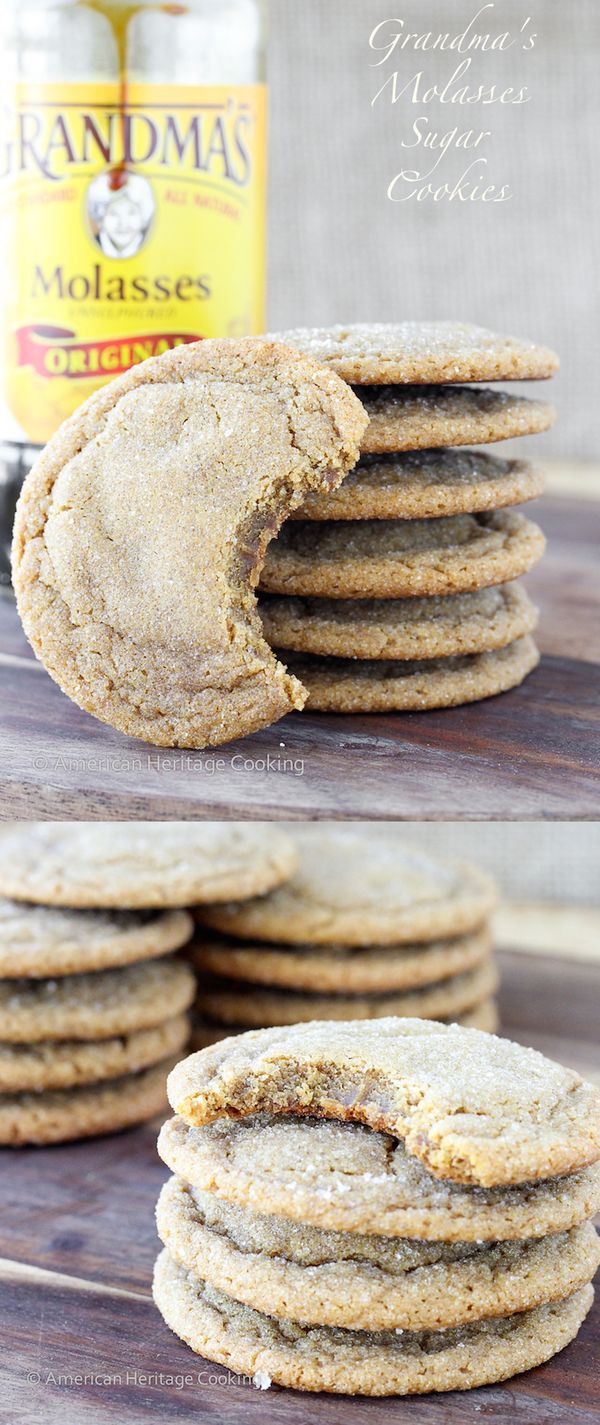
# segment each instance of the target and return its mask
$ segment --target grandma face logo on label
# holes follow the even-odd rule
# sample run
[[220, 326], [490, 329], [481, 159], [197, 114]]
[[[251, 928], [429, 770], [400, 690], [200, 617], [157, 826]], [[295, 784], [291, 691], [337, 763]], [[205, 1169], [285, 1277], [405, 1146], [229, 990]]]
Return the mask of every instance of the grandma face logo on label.
[[128, 83], [126, 108], [119, 84], [17, 86], [12, 107], [3, 114], [0, 165], [1, 216], [7, 271], [17, 275], [3, 293], [6, 402], [26, 439], [42, 443], [96, 387], [139, 361], [200, 337], [254, 333], [264, 329], [265, 90], [262, 85], [192, 87]]
[[114, 172], [103, 173], [94, 178], [88, 187], [86, 199], [86, 211], [90, 231], [99, 249], [104, 256], [116, 259], [135, 256], [144, 245], [149, 234], [156, 208], [152, 187], [148, 181], [140, 175], [122, 170], [122, 181], [115, 183]]

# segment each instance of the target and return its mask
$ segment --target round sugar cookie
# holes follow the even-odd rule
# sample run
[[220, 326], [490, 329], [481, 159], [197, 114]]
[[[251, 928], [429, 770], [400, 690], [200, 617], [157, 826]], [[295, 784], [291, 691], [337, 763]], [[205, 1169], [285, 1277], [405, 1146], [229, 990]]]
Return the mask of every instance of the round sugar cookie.
[[0, 1143], [7, 1146], [16, 1146], [57, 1143], [116, 1132], [139, 1124], [162, 1112], [166, 1102], [166, 1078], [174, 1060], [168, 1059], [139, 1073], [126, 1075], [100, 1083], [51, 1092], [0, 1094]]
[[226, 935], [287, 944], [366, 946], [397, 945], [431, 941], [469, 933], [483, 924], [495, 902], [495, 886], [489, 877], [474, 866], [439, 859], [409, 846], [398, 828], [385, 822], [364, 824], [329, 823], [294, 825], [293, 834], [299, 856], [298, 871], [285, 885], [265, 897], [197, 909], [197, 920]]
[[195, 979], [191, 968], [183, 962], [168, 957], [121, 968], [53, 979], [22, 979], [0, 980], [0, 1041], [17, 1044], [33, 1044], [45, 1041], [85, 1040], [102, 1040], [157, 1026], [168, 1017], [184, 1012], [194, 1000]]
[[352, 600], [263, 596], [260, 607], [266, 638], [280, 649], [329, 657], [367, 659], [433, 659], [484, 652], [503, 647], [535, 629], [539, 614], [523, 587], [517, 582], [463, 594], [420, 598]]
[[158, 1235], [180, 1266], [241, 1302], [268, 1315], [319, 1325], [340, 1326], [357, 1330], [433, 1330], [521, 1311], [567, 1296], [591, 1280], [600, 1262], [600, 1241], [591, 1223], [543, 1238], [495, 1243], [437, 1243], [326, 1231], [273, 1216], [265, 1216], [196, 1189], [174, 1176], [164, 1185], [157, 1206]]
[[374, 1020], [391, 1016], [443, 1020], [453, 1019], [492, 995], [498, 987], [498, 975], [490, 959], [477, 967], [434, 984], [411, 990], [378, 994], [307, 994], [295, 990], [269, 989], [262, 986], [240, 984], [227, 980], [201, 979], [195, 1004], [196, 1012], [202, 1017], [221, 1023], [259, 1028], [288, 1025], [317, 1020]]
[[543, 432], [554, 424], [556, 412], [550, 403], [492, 389], [451, 386], [371, 385], [354, 388], [370, 420], [361, 442], [361, 453], [378, 454], [443, 447], [477, 445]]
[[135, 1031], [112, 1039], [87, 1041], [71, 1040], [28, 1044], [0, 1043], [0, 1093], [44, 1092], [71, 1088], [137, 1072], [163, 1060], [179, 1055], [189, 1041], [190, 1023], [187, 1015], [178, 1015], [164, 1021], [153, 1028]]
[[189, 915], [181, 910], [162, 913], [117, 911], [74, 911], [0, 899], [0, 978], [56, 976], [118, 967], [141, 960], [147, 960], [178, 949], [190, 938], [194, 923]]
[[505, 510], [489, 513], [453, 515], [445, 518], [425, 520], [379, 520], [287, 523], [268, 549], [260, 583], [263, 592], [342, 599], [376, 598], [380, 599], [453, 594], [472, 591], [512, 580], [527, 572], [542, 557], [546, 541], [539, 527], [517, 511]]
[[350, 713], [405, 711], [421, 711], [458, 706], [497, 695], [519, 686], [539, 662], [539, 653], [532, 637], [525, 636], [504, 647], [490, 652], [417, 661], [407, 660], [383, 661], [356, 660], [291, 654], [289, 664], [295, 668], [309, 691], [308, 707], [315, 711]]
[[314, 947], [309, 944], [293, 946], [254, 942], [242, 943], [233, 939], [206, 937], [192, 944], [187, 952], [190, 962], [199, 973], [201, 993], [203, 974], [215, 975], [231, 981], [242, 980], [252, 984], [319, 993], [368, 994], [415, 989], [472, 969], [488, 958], [491, 946], [490, 930], [486, 927], [464, 936], [421, 944], [364, 948], [340, 946]]
[[534, 499], [544, 491], [544, 477], [541, 469], [527, 461], [499, 459], [481, 451], [435, 449], [399, 454], [364, 457], [336, 490], [311, 494], [299, 509], [292, 514], [291, 519], [317, 521], [439, 517], [497, 509]]
[[262, 1214], [272, 1214], [292, 1222], [342, 1232], [432, 1241], [471, 1242], [542, 1238], [586, 1221], [600, 1209], [600, 1163], [560, 1176], [517, 1185], [483, 1188], [440, 1179], [408, 1152], [402, 1140], [355, 1123], [285, 1115], [256, 1114], [239, 1120], [222, 1118], [204, 1127], [191, 1127], [180, 1117], [171, 1118], [160, 1131], [158, 1152], [171, 1171], [195, 1187]]
[[281, 883], [294, 869], [297, 860], [292, 842], [281, 830], [258, 824], [166, 822], [12, 822], [0, 827], [0, 893], [17, 900], [64, 907], [124, 909], [178, 907], [264, 893]]
[[[189, 1052], [195, 1052], [215, 1044], [233, 1035], [248, 1031], [250, 1026], [246, 1024], [234, 1026], [205, 1021], [194, 1016], [189, 1047]], [[452, 1022], [491, 1033], [496, 1033], [499, 1026], [499, 1015], [495, 998], [488, 998], [464, 1013], [452, 1017]]]
[[352, 384], [443, 384], [549, 378], [558, 371], [559, 361], [553, 351], [520, 338], [498, 334], [476, 325], [450, 321], [407, 321], [398, 323], [366, 323], [290, 329], [271, 335], [271, 339], [308, 354]]
[[253, 1310], [186, 1271], [164, 1249], [156, 1263], [153, 1286], [154, 1299], [168, 1326], [200, 1355], [261, 1383], [284, 1385], [299, 1390], [369, 1396], [406, 1395], [469, 1389], [509, 1378], [551, 1358], [574, 1338], [593, 1303], [593, 1289], [588, 1285], [563, 1300], [509, 1316], [445, 1330], [441, 1340], [438, 1332], [351, 1331], [333, 1327], [301, 1325]]

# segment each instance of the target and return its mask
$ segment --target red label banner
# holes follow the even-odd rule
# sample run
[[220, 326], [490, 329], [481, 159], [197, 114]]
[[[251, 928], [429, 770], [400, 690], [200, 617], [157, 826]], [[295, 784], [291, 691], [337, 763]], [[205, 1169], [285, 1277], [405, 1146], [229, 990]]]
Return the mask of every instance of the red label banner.
[[149, 357], [159, 355], [175, 347], [202, 339], [199, 334], [169, 332], [134, 336], [123, 339], [81, 342], [76, 341], [76, 333], [68, 329], [55, 326], [25, 325], [15, 331], [18, 351], [18, 365], [33, 367], [37, 374], [48, 379], [60, 377], [71, 379], [102, 376], [111, 377], [120, 374]]

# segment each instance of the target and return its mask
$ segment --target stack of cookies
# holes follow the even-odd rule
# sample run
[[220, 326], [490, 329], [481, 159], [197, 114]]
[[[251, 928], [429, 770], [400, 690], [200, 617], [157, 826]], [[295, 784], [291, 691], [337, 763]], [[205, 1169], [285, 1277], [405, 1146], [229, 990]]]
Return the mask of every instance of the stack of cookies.
[[438, 708], [474, 701], [515, 687], [537, 665], [538, 652], [531, 636], [538, 614], [518, 580], [543, 554], [544, 537], [537, 525], [510, 507], [540, 495], [544, 483], [540, 471], [525, 459], [499, 459], [480, 450], [460, 448], [543, 431], [553, 423], [554, 410], [544, 402], [462, 383], [548, 378], [557, 370], [557, 357], [546, 349], [464, 324], [408, 323], [296, 330], [279, 334], [279, 339], [308, 353], [352, 383], [370, 419], [361, 446], [362, 458], [337, 491], [312, 494], [269, 546], [261, 576], [261, 612], [266, 636], [309, 692], [308, 707], [318, 710], [352, 712]]
[[485, 1030], [495, 1029], [497, 973], [492, 959], [489, 917], [496, 896], [491, 880], [475, 867], [442, 863], [407, 847], [395, 828], [378, 823], [342, 825], [333, 823], [292, 828], [300, 859], [296, 875], [266, 897], [198, 908], [196, 935], [188, 953], [198, 977], [192, 1047], [199, 1049], [237, 1030], [314, 1020], [375, 1019], [392, 1015], [459, 1021]]
[[248, 1033], [193, 1055], [173, 1070], [167, 1088], [176, 1116], [161, 1131], [158, 1150], [173, 1173], [158, 1203], [158, 1230], [165, 1247], [156, 1265], [153, 1295], [166, 1322], [193, 1350], [266, 1388], [272, 1383], [308, 1390], [370, 1395], [398, 1395], [471, 1388], [507, 1378], [545, 1362], [574, 1338], [594, 1299], [590, 1281], [600, 1261], [599, 1243], [589, 1219], [600, 1206], [600, 1092], [533, 1050], [462, 1027], [389, 1019], [376, 1024], [316, 1024]]
[[233, 825], [13, 823], [0, 831], [0, 894], [12, 898], [0, 900], [0, 1144], [48, 1143], [114, 1131], [145, 1120], [164, 1109], [166, 1076], [189, 1041], [189, 1008], [195, 995], [195, 978], [187, 962], [173, 954], [189, 940], [193, 919], [182, 907], [188, 902], [270, 890], [295, 868], [296, 854], [287, 837], [263, 828], [243, 828]]

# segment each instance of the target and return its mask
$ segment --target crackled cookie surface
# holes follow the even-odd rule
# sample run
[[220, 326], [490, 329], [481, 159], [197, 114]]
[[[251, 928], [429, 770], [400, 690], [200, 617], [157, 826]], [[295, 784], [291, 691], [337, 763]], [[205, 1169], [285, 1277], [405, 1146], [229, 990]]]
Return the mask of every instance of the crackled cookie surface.
[[169, 957], [116, 969], [68, 976], [57, 979], [20, 979], [0, 980], [0, 1040], [20, 1044], [51, 1040], [81, 1039], [103, 1039], [158, 1025], [168, 1015], [176, 1015], [188, 1008], [194, 999], [195, 981], [191, 968], [182, 962]]
[[483, 444], [545, 431], [553, 425], [557, 413], [548, 402], [529, 399], [502, 391], [464, 387], [463, 386], [357, 386], [355, 390], [369, 417], [369, 424], [361, 442], [361, 452], [374, 454], [460, 445]]
[[414, 989], [474, 968], [488, 958], [492, 946], [488, 928], [451, 940], [430, 942], [418, 945], [353, 948], [340, 945], [315, 948], [309, 944], [296, 946], [253, 943], [241, 944], [232, 939], [209, 937], [190, 946], [187, 956], [198, 971], [221, 976], [226, 979], [246, 981], [256, 985], [276, 986], [314, 992], [375, 993], [379, 991]]
[[237, 985], [230, 981], [201, 977], [195, 1004], [197, 1011], [201, 1016], [223, 1023], [257, 1028], [275, 1025], [288, 1025], [320, 1019], [324, 1020], [377, 1019], [392, 1015], [438, 1019], [453, 1019], [494, 993], [498, 985], [498, 976], [490, 961], [437, 983], [410, 990], [365, 994], [346, 994], [341, 987], [334, 994], [304, 993], [296, 990]]
[[67, 1089], [83, 1084], [89, 1084], [139, 1071], [168, 1058], [172, 1060], [187, 1044], [190, 1029], [188, 1017], [182, 1014], [170, 1018], [152, 1028], [134, 1031], [111, 1039], [84, 1041], [78, 1039], [19, 1044], [0, 1042], [0, 1093], [35, 1092]]
[[259, 607], [266, 636], [274, 646], [299, 652], [346, 658], [373, 659], [426, 659], [482, 652], [502, 647], [536, 628], [538, 614], [526, 591], [518, 584], [508, 584], [463, 594], [419, 598], [355, 600], [263, 596]]
[[198, 909], [198, 920], [226, 934], [289, 943], [358, 946], [407, 943], [463, 934], [480, 926], [495, 903], [495, 888], [489, 877], [473, 866], [438, 860], [408, 846], [397, 829], [385, 823], [369, 823], [369, 833], [339, 824], [294, 826], [293, 834], [300, 858], [297, 872], [286, 884], [266, 897]]
[[437, 517], [496, 509], [530, 500], [540, 495], [545, 487], [541, 469], [524, 460], [503, 460], [478, 451], [426, 450], [378, 457], [367, 456], [354, 468], [336, 491], [311, 494], [292, 518], [306, 520], [350, 520]]
[[0, 1143], [15, 1146], [27, 1144], [60, 1142], [114, 1132], [135, 1125], [153, 1117], [164, 1109], [166, 1099], [165, 1080], [174, 1060], [168, 1059], [140, 1073], [129, 1074], [103, 1082], [54, 1092], [0, 1094]]
[[182, 910], [163, 913], [73, 911], [0, 899], [0, 977], [8, 977], [61, 975], [107, 968], [156, 957], [177, 949], [189, 939], [193, 928], [192, 918]]
[[440, 1178], [486, 1187], [525, 1182], [574, 1171], [600, 1158], [600, 1090], [569, 1070], [531, 1049], [479, 1031], [417, 1019], [388, 1018], [375, 1021], [317, 1022], [249, 1032], [188, 1057], [170, 1075], [168, 1089], [171, 1107], [192, 1125], [207, 1124], [222, 1116], [245, 1116], [257, 1113], [307, 1114], [360, 1122], [403, 1139], [407, 1150]]
[[526, 379], [544, 379], [553, 376], [559, 367], [558, 359], [552, 351], [519, 338], [501, 335], [472, 324], [447, 321], [418, 322], [408, 321], [400, 323], [363, 324], [291, 329], [271, 336], [291, 347], [307, 353], [334, 370], [348, 382], [365, 385], [392, 383], [428, 384]]
[[350, 713], [396, 711], [416, 711], [456, 706], [497, 695], [518, 686], [539, 663], [539, 652], [532, 638], [525, 636], [502, 648], [489, 652], [417, 661], [403, 660], [390, 661], [331, 658], [294, 654], [289, 657], [289, 664], [298, 671], [309, 693], [308, 706], [315, 711]]
[[0, 828], [0, 893], [17, 900], [66, 907], [177, 907], [263, 893], [280, 884], [294, 870], [298, 858], [293, 844], [283, 831], [265, 826], [217, 823], [140, 822], [75, 822], [9, 823]]
[[593, 1301], [592, 1287], [584, 1287], [564, 1300], [505, 1317], [437, 1332], [353, 1331], [324, 1326], [304, 1326], [253, 1310], [180, 1267], [165, 1249], [156, 1262], [153, 1287], [154, 1299], [167, 1324], [196, 1352], [241, 1373], [297, 1389], [368, 1395], [398, 1395], [465, 1389], [507, 1378], [541, 1363], [563, 1348], [576, 1334]]
[[157, 1208], [158, 1235], [180, 1265], [236, 1299], [269, 1315], [304, 1322], [370, 1330], [390, 1328], [435, 1329], [511, 1313], [566, 1296], [589, 1281], [600, 1261], [600, 1242], [591, 1224], [540, 1239], [499, 1243], [426, 1243], [415, 1240], [330, 1232], [270, 1215], [264, 1216], [191, 1187], [174, 1177], [163, 1187]]
[[60, 687], [81, 707], [121, 731], [159, 745], [199, 747], [218, 744], [270, 723], [304, 702], [303, 689], [279, 666], [263, 637], [253, 592], [267, 543], [285, 517], [310, 490], [337, 483], [354, 463], [368, 418], [354, 394], [332, 373], [300, 354], [262, 340], [200, 341], [141, 363], [91, 397], [56, 433], [25, 481], [17, 512], [13, 549], [13, 579], [21, 620], [35, 652]]
[[267, 592], [335, 598], [398, 598], [467, 592], [515, 579], [533, 566], [544, 552], [545, 538], [537, 525], [516, 511], [502, 510], [489, 513], [467, 514], [424, 520], [381, 520], [314, 522], [288, 522], [269, 547], [261, 577], [261, 588]]
[[440, 1180], [407, 1151], [403, 1141], [354, 1123], [287, 1116], [258, 1115], [236, 1120], [220, 1119], [205, 1127], [192, 1127], [176, 1116], [161, 1129], [158, 1145], [160, 1155], [172, 1171], [194, 1186], [252, 1210], [329, 1230], [449, 1242], [541, 1237], [576, 1226], [600, 1210], [600, 1163], [569, 1174], [516, 1186], [484, 1188]]
[[[215, 1044], [233, 1034], [247, 1030], [249, 1025], [238, 1026], [224, 1025], [214, 1021], [209, 1022], [193, 1015], [191, 1036], [189, 1043], [189, 1052], [194, 1052]], [[499, 1017], [496, 999], [488, 998], [461, 1014], [452, 1016], [452, 1022], [491, 1033], [497, 1033], [499, 1025]]]

